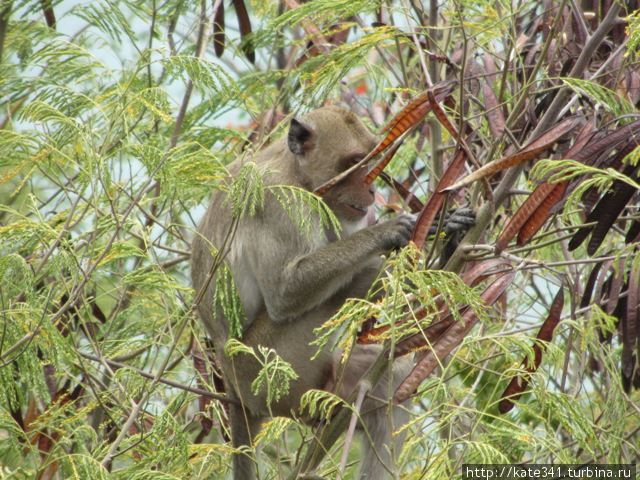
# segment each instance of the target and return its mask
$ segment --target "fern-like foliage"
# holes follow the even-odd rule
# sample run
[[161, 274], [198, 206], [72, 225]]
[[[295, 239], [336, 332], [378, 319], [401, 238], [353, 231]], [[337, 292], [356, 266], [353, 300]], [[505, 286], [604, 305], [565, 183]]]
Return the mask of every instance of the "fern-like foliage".
[[298, 187], [282, 185], [273, 185], [266, 188], [275, 198], [292, 222], [299, 230], [304, 235], [309, 238], [317, 234], [318, 229], [329, 229], [337, 233], [341, 231], [341, 225], [333, 212], [319, 196]]
[[306, 412], [312, 417], [319, 417], [320, 419], [329, 420], [335, 413], [337, 408], [344, 405], [344, 401], [333, 393], [322, 390], [311, 389], [304, 394], [301, 398], [301, 411]]
[[[600, 9], [584, 11], [584, 2], [523, 2], [461, 0], [453, 2], [343, 0], [210, 2], [109, 0], [86, 2], [3, 0], [0, 9], [0, 476], [15, 478], [227, 478], [234, 452], [254, 457], [261, 478], [283, 479], [300, 462], [317, 433], [299, 418], [268, 417], [255, 445], [234, 449], [226, 440], [226, 412], [214, 357], [202, 325], [195, 319], [190, 274], [190, 244], [211, 193], [223, 194], [234, 226], [276, 204], [282, 221], [292, 222], [304, 236], [339, 230], [339, 222], [321, 198], [298, 188], [281, 184], [251, 161], [231, 173], [228, 166], [237, 158], [250, 156], [285, 132], [281, 120], [326, 104], [347, 106], [375, 131], [433, 83], [457, 81], [444, 110], [463, 135], [472, 156], [465, 167], [472, 170], [525, 146], [544, 119], [544, 131], [560, 119], [545, 119], [555, 98], [562, 98], [561, 113], [579, 116], [591, 127], [588, 148], [598, 144], [615, 123], [631, 128], [638, 108], [640, 17], [623, 2], [604, 2]], [[450, 204], [468, 201], [480, 211], [474, 237], [457, 252], [470, 265], [488, 260], [500, 231], [531, 188], [530, 180], [570, 181], [568, 202], [558, 202], [531, 243], [501, 251], [517, 274], [503, 296], [490, 308], [480, 302], [479, 291], [492, 280], [470, 289], [456, 273], [430, 270], [425, 253], [409, 248], [391, 254], [366, 299], [350, 299], [316, 332], [318, 351], [340, 349], [347, 360], [362, 326], [375, 321], [379, 343], [389, 350], [407, 337], [428, 338], [427, 331], [447, 308], [457, 323], [467, 305], [481, 321], [419, 387], [405, 406], [410, 417], [396, 475], [402, 478], [455, 478], [462, 462], [630, 463], [639, 457], [636, 377], [620, 381], [621, 354], [627, 371], [637, 372], [637, 342], [631, 346], [640, 252], [636, 235], [638, 182], [630, 171], [639, 164], [640, 148], [615, 164], [597, 154], [597, 163], [543, 160], [509, 186], [514, 169], [448, 198]], [[409, 134], [386, 173], [396, 181], [392, 189], [379, 181], [375, 211], [380, 217], [409, 208], [401, 188], [424, 204], [431, 196], [459, 144], [431, 114]], [[213, 307], [229, 320], [229, 353], [258, 366], [253, 388], [272, 403], [284, 397], [298, 374], [274, 352], [241, 345], [245, 317], [231, 273], [221, 261], [215, 277]], [[569, 253], [561, 243], [581, 225], [595, 198], [620, 184], [634, 193], [593, 257], [578, 248]], [[535, 335], [562, 280], [570, 300], [540, 365], [511, 413], [498, 415], [500, 396], [514, 375], [527, 375], [535, 355]], [[298, 416], [330, 423], [338, 411], [353, 408], [332, 393], [312, 389], [304, 395]], [[330, 478], [337, 475], [340, 440], [317, 471]], [[225, 29], [213, 38], [213, 7], [225, 6]], [[354, 446], [342, 478], [355, 477], [360, 451]], [[253, 34], [236, 21], [235, 8], [246, 5]], [[609, 11], [620, 8], [607, 32], [596, 32]], [[219, 57], [212, 46], [224, 34], [225, 52]], [[415, 354], [417, 359], [431, 351], [427, 341]], [[255, 64], [244, 56], [249, 44], [255, 52]], [[565, 152], [577, 129], [555, 151]]]
[[228, 325], [230, 337], [238, 339], [242, 337], [243, 327], [246, 316], [231, 272], [227, 264], [223, 264], [218, 270], [216, 277], [215, 291], [214, 296], [214, 307], [223, 313]]
[[264, 203], [264, 186], [261, 172], [254, 163], [249, 162], [242, 166], [238, 174], [233, 180], [226, 198], [230, 202], [233, 216], [239, 218], [245, 214], [251, 216], [255, 215], [257, 211], [263, 207]]
[[562, 81], [577, 93], [584, 95], [605, 108], [615, 117], [618, 117], [635, 112], [633, 105], [626, 99], [610, 89], [595, 82], [581, 79], [571, 78], [562, 78]]
[[260, 346], [255, 349], [248, 347], [235, 339], [229, 339], [225, 346], [225, 354], [233, 357], [239, 354], [248, 355], [252, 357], [259, 363], [260, 367], [258, 374], [251, 384], [251, 389], [255, 396], [264, 391], [266, 395], [267, 407], [288, 394], [290, 386], [290, 382], [297, 379], [298, 375], [293, 369], [290, 364], [282, 359], [275, 350]]
[[571, 210], [578, 208], [578, 203], [584, 194], [590, 189], [594, 189], [601, 193], [609, 190], [615, 181], [623, 182], [640, 191], [640, 184], [628, 176], [615, 169], [611, 168], [602, 169], [583, 164], [574, 160], [564, 159], [566, 160], [542, 160], [536, 163], [531, 174], [539, 178], [545, 178], [550, 182], [564, 182], [578, 177], [585, 176], [585, 178], [568, 197], [567, 202]]

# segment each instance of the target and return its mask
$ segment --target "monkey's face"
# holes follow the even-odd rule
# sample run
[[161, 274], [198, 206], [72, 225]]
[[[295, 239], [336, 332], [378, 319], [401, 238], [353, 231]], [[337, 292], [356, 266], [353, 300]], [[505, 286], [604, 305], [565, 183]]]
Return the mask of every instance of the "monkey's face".
[[367, 172], [367, 167], [363, 166], [327, 192], [322, 198], [333, 211], [339, 219], [351, 222], [359, 221], [368, 214], [369, 207], [373, 204], [375, 196], [375, 190], [373, 185], [368, 185], [364, 182]]
[[[287, 137], [289, 149], [293, 154], [311, 191], [352, 166], [364, 157], [377, 143], [374, 137], [353, 113], [336, 107], [326, 107], [311, 112], [300, 120], [293, 119]], [[375, 191], [372, 185], [366, 185], [364, 181], [368, 168], [362, 167], [323, 195], [324, 200], [340, 220], [351, 222], [357, 222], [364, 218], [373, 202]]]

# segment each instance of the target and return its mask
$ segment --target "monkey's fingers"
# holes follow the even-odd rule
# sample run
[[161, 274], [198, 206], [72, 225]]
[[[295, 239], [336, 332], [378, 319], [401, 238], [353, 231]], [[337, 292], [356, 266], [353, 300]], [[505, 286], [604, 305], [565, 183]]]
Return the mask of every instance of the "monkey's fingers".
[[458, 217], [473, 218], [475, 221], [476, 214], [474, 210], [470, 207], [464, 206], [466, 207], [461, 207], [452, 212], [451, 215], [453, 217]]
[[[443, 231], [447, 234], [455, 232], [466, 232], [469, 228], [475, 224], [476, 216], [475, 211], [468, 207], [462, 207], [452, 212], [447, 212], [445, 215]], [[438, 223], [431, 224], [429, 231], [429, 235], [435, 235], [438, 230]]]
[[445, 233], [460, 232], [466, 232], [471, 226], [475, 225], [476, 217], [475, 211], [468, 207], [463, 207], [458, 209], [449, 215], [445, 220]]

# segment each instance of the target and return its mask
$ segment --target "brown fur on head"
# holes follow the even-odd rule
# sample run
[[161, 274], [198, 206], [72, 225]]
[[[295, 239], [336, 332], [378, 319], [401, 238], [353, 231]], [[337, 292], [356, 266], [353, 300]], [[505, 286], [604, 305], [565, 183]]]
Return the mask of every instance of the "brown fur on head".
[[[358, 162], [377, 144], [375, 138], [352, 112], [335, 107], [326, 107], [314, 111], [299, 119], [292, 119], [287, 138], [288, 146], [305, 178], [309, 191], [314, 189]], [[374, 187], [363, 182], [368, 168], [362, 167], [326, 193], [323, 198], [339, 218], [351, 222], [360, 221], [367, 213], [368, 207], [374, 202]]]

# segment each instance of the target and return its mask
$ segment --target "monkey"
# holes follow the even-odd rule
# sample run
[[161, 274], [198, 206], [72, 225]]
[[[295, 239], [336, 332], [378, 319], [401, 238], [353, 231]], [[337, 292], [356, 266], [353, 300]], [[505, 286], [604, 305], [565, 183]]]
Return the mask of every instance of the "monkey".
[[[249, 446], [260, 427], [261, 420], [271, 415], [294, 417], [304, 393], [311, 389], [330, 389], [344, 399], [354, 392], [360, 379], [381, 352], [381, 345], [355, 345], [339, 381], [335, 379], [340, 351], [321, 351], [311, 360], [316, 353], [314, 330], [333, 316], [348, 298], [364, 298], [380, 273], [385, 255], [408, 245], [416, 218], [407, 214], [373, 225], [370, 214], [376, 189], [364, 182], [368, 167], [364, 166], [324, 194], [323, 200], [340, 222], [340, 233], [319, 229], [310, 235], [304, 235], [289, 217], [280, 203], [266, 192], [262, 206], [252, 215], [244, 214], [236, 224], [222, 189], [215, 191], [192, 244], [192, 280], [195, 291], [205, 290], [197, 309], [206, 331], [211, 336], [221, 364], [228, 396], [237, 402], [228, 405], [233, 447]], [[250, 157], [262, 173], [265, 185], [287, 185], [311, 191], [361, 160], [377, 143], [375, 137], [352, 112], [336, 107], [323, 107], [291, 121], [286, 135]], [[214, 304], [214, 280], [210, 279], [214, 259], [211, 246], [220, 249], [231, 231], [232, 235], [225, 259], [231, 271], [244, 312], [241, 341], [249, 347], [263, 346], [274, 349], [283, 360], [289, 362], [299, 377], [291, 382], [289, 394], [270, 405], [266, 402], [266, 393], [252, 394], [250, 386], [261, 366], [247, 354], [231, 358], [223, 352], [229, 336], [228, 320]], [[401, 447], [401, 435], [393, 443], [391, 433], [407, 421], [406, 411], [399, 405], [384, 408], [370, 398], [363, 403], [362, 422], [372, 441], [365, 441], [360, 477], [364, 479], [382, 479], [392, 468], [392, 451]], [[370, 396], [385, 399], [408, 374], [412, 366], [409, 357], [396, 360]], [[257, 465], [245, 454], [235, 454], [233, 459], [234, 479], [241, 480], [256, 478]], [[231, 177], [237, 174], [247, 159], [240, 157], [228, 166]]]

